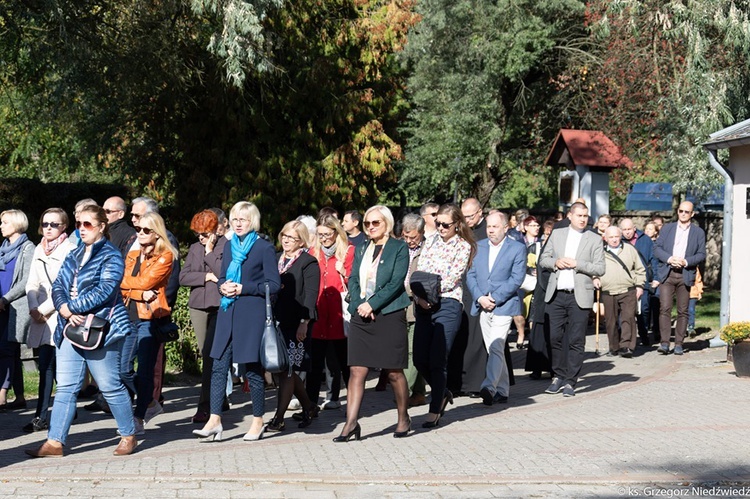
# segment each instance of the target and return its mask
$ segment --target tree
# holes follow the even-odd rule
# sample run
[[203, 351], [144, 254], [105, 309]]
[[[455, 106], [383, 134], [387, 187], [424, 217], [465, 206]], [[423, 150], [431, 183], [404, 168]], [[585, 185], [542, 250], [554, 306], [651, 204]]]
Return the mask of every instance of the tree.
[[[521, 169], [532, 172], [541, 164], [549, 144], [560, 125], [556, 111], [548, 105], [553, 88], [549, 83], [563, 68], [564, 57], [583, 36], [583, 3], [575, 0], [500, 1], [474, 0], [428, 0], [419, 4], [418, 11], [424, 18], [410, 35], [403, 62], [410, 70], [408, 86], [413, 107], [403, 133], [407, 135], [406, 157], [401, 170], [401, 186], [413, 200], [421, 202], [433, 198], [444, 200], [455, 194], [477, 196], [484, 205], [498, 187], [503, 186]], [[541, 199], [545, 194], [538, 191], [527, 198], [526, 203]]]

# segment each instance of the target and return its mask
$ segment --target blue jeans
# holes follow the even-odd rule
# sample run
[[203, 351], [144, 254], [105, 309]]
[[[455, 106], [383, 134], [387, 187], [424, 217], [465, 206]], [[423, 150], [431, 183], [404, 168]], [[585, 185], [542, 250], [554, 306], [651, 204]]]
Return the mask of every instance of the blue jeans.
[[698, 299], [696, 298], [690, 298], [688, 306], [688, 327], [687, 325], [688, 330], [695, 330], [695, 321], [696, 307]]
[[443, 401], [447, 388], [447, 365], [448, 357], [462, 320], [462, 304], [457, 300], [450, 298], [443, 298], [436, 310], [426, 311], [417, 305], [415, 313], [416, 319], [413, 344], [413, 364], [431, 387], [432, 395], [429, 412], [435, 414], [440, 414]]
[[86, 351], [75, 348], [69, 341], [64, 340], [57, 352], [57, 388], [51, 418], [48, 438], [65, 444], [76, 412], [76, 400], [83, 383], [87, 367], [108, 404], [115, 419], [121, 436], [134, 436], [135, 429], [130, 397], [120, 377], [118, 368], [122, 352], [123, 342], [119, 341], [96, 350]]
[[[158, 352], [159, 344], [151, 334], [152, 321], [142, 321], [135, 323], [137, 334], [127, 336], [123, 348], [123, 356], [121, 364], [121, 376], [124, 383], [130, 391], [136, 394], [136, 407], [134, 413], [136, 417], [143, 419], [148, 405], [153, 401], [154, 381], [154, 369]], [[138, 358], [138, 371], [134, 371], [134, 360]]]

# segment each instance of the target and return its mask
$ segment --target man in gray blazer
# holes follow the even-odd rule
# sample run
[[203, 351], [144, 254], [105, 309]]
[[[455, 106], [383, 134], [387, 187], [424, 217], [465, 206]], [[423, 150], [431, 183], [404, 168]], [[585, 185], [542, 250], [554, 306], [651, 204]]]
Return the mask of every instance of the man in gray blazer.
[[585, 342], [585, 336], [589, 313], [593, 305], [594, 288], [592, 278], [603, 275], [606, 269], [603, 248], [603, 241], [596, 233], [586, 230], [588, 219], [588, 209], [583, 203], [577, 202], [572, 205], [568, 214], [570, 225], [564, 228], [553, 230], [544, 248], [538, 265], [552, 271], [545, 297], [550, 325], [550, 339], [552, 354], [552, 366], [555, 376], [546, 393], [557, 393], [562, 390], [565, 397], [575, 396], [575, 385], [583, 362]]
[[661, 336], [660, 345], [657, 350], [661, 354], [668, 355], [671, 329], [671, 314], [673, 300], [676, 296], [678, 314], [675, 330], [675, 340], [674, 355], [683, 355], [683, 343], [687, 330], [690, 287], [694, 285], [697, 266], [706, 259], [705, 232], [695, 224], [690, 223], [693, 216], [693, 204], [686, 200], [678, 206], [678, 221], [664, 225], [655, 244], [654, 253], [658, 261], [657, 279], [659, 283], [660, 299], [659, 327]]

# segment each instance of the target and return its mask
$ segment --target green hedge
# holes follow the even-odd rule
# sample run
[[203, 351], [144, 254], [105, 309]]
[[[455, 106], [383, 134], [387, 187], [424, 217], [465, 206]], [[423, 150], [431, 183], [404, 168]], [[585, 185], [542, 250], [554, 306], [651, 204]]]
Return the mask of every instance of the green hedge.
[[188, 287], [180, 287], [178, 294], [177, 302], [172, 312], [172, 317], [174, 321], [178, 326], [180, 331], [180, 339], [166, 344], [165, 348], [165, 352], [167, 363], [167, 369], [171, 372], [181, 372], [186, 374], [201, 375], [201, 365], [195, 333], [190, 320], [188, 305], [188, 301], [190, 290]]

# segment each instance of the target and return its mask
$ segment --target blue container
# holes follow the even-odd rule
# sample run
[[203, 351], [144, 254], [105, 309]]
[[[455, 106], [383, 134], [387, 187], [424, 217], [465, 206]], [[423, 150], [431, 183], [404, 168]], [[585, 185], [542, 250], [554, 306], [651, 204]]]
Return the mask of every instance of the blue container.
[[672, 183], [637, 183], [632, 185], [626, 199], [626, 210], [631, 211], [669, 211], [672, 209], [673, 187]]

